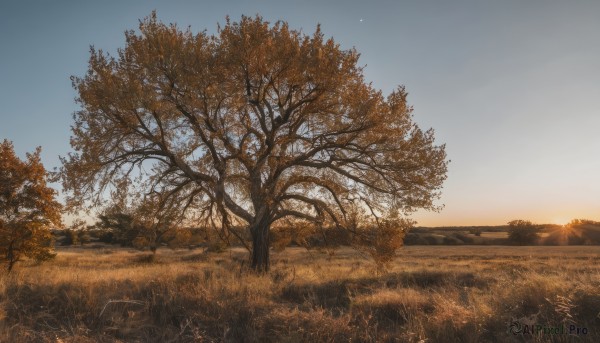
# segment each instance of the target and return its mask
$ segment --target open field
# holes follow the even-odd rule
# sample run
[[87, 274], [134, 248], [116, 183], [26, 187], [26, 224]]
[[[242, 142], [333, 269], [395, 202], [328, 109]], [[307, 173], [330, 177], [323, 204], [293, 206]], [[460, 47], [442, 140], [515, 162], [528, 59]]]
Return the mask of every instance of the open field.
[[[600, 342], [600, 246], [532, 247], [482, 246], [411, 246], [402, 248], [393, 264], [384, 272], [378, 271], [372, 263], [351, 250], [342, 249], [332, 257], [320, 252], [291, 247], [281, 253], [273, 253], [273, 266], [270, 275], [260, 277], [247, 272], [243, 265], [247, 255], [244, 251], [235, 249], [224, 253], [205, 253], [200, 250], [159, 250], [154, 261], [147, 253], [117, 248], [88, 249], [72, 248], [59, 250], [56, 260], [40, 265], [20, 263], [11, 275], [0, 276], [0, 341], [5, 342], [276, 342], [545, 342]], [[508, 325], [515, 321], [522, 325], [533, 325], [534, 334], [511, 334]], [[570, 328], [579, 329], [579, 334], [569, 335]], [[552, 333], [554, 327], [563, 328]]]

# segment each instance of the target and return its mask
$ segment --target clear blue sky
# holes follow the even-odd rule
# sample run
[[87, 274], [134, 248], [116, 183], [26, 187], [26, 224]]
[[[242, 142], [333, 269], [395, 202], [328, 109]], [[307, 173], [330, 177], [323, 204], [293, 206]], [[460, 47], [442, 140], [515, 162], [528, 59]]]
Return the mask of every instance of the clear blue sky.
[[0, 139], [9, 138], [21, 156], [40, 145], [47, 170], [59, 166], [58, 156], [69, 153], [71, 115], [77, 108], [69, 76], [85, 74], [90, 45], [112, 52], [124, 45], [124, 30], [137, 28], [138, 20], [156, 9], [160, 20], [214, 33], [227, 14], [236, 21], [242, 14], [259, 14], [269, 21], [285, 20], [294, 28], [311, 33], [319, 22], [326, 36], [331, 36], [345, 48], [355, 47], [361, 54], [367, 80], [387, 93], [399, 84], [405, 85], [418, 123], [425, 128], [434, 127], [439, 143], [447, 143], [447, 152], [452, 161], [441, 201], [447, 207], [440, 213], [419, 212], [414, 215], [421, 225], [453, 225], [502, 224], [512, 219], [522, 218], [538, 222], [565, 222], [572, 218], [600, 219], [600, 1], [443, 1], [157, 1], [139, 0], [117, 1], [4, 1], [0, 2]]

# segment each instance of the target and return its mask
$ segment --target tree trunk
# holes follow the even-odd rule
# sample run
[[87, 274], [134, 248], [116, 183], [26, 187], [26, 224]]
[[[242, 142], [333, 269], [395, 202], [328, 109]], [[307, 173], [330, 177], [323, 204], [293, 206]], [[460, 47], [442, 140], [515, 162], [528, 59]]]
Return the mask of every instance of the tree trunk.
[[269, 253], [270, 239], [269, 241], [270, 224], [268, 218], [264, 218], [255, 223], [251, 228], [252, 240], [252, 255], [251, 266], [253, 270], [259, 273], [264, 273], [269, 271], [270, 265]]
[[7, 271], [9, 274], [12, 270], [16, 261], [12, 260], [9, 260], [7, 268]]
[[13, 243], [11, 242], [8, 248], [7, 255], [6, 254], [8, 262], [7, 271], [9, 273], [11, 272], [16, 261], [14, 254], [13, 247]]

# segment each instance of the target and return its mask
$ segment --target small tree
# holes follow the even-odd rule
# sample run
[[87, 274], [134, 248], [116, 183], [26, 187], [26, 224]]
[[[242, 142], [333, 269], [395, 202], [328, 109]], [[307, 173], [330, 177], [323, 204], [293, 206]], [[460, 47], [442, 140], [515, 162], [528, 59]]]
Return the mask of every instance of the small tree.
[[12, 143], [5, 139], [0, 145], [0, 256], [5, 259], [9, 273], [16, 262], [20, 261], [23, 257], [32, 258], [38, 261], [46, 260], [55, 256], [52, 252], [52, 236], [50, 226], [61, 226], [61, 206], [55, 199], [56, 191], [46, 185], [47, 173], [42, 164], [40, 158], [41, 149], [37, 148], [35, 152], [27, 155], [27, 159], [23, 161], [16, 156]]
[[508, 223], [509, 227], [508, 232], [508, 240], [514, 244], [521, 245], [532, 245], [536, 243], [540, 238], [539, 233], [541, 231], [541, 227], [532, 223], [532, 222], [524, 220], [513, 220]]
[[133, 215], [120, 208], [117, 206], [111, 206], [103, 211], [98, 217], [99, 221], [95, 225], [96, 228], [103, 232], [106, 243], [119, 244], [123, 246], [132, 246], [134, 239], [138, 236], [138, 231], [134, 224], [134, 219]]
[[110, 243], [117, 243], [123, 246], [131, 246], [141, 249], [149, 248], [154, 254], [159, 246], [164, 243], [172, 247], [183, 245], [190, 236], [190, 232], [179, 227], [182, 219], [182, 215], [173, 203], [161, 201], [160, 197], [155, 194], [145, 196], [141, 199], [133, 200], [127, 196], [129, 192], [125, 185], [119, 194], [114, 193], [112, 202], [99, 215], [95, 227], [103, 231], [111, 237]]
[[149, 248], [154, 254], [162, 243], [168, 244], [172, 248], [183, 244], [189, 237], [189, 232], [178, 227], [182, 216], [172, 204], [162, 202], [158, 197], [146, 196], [141, 203], [137, 204], [134, 210], [134, 226], [138, 235], [134, 240], [134, 246], [138, 248]]
[[63, 230], [58, 232], [59, 235], [56, 239], [56, 243], [62, 245], [81, 245], [89, 241], [89, 237], [86, 234], [86, 222], [80, 219], [75, 219], [69, 226]]

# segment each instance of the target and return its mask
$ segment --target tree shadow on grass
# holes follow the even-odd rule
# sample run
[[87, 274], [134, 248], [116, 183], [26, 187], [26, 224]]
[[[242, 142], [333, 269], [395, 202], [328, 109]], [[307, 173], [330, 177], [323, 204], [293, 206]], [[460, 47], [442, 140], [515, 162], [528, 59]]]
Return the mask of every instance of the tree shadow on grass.
[[324, 308], [329, 310], [337, 316], [349, 310], [353, 296], [371, 294], [378, 290], [402, 288], [436, 289], [455, 286], [461, 288], [467, 287], [482, 288], [487, 288], [492, 280], [481, 277], [473, 273], [467, 272], [416, 271], [418, 272], [406, 272], [394, 273], [379, 277], [351, 278], [340, 279], [322, 283], [290, 284], [283, 287], [280, 294], [281, 299], [292, 303]]

